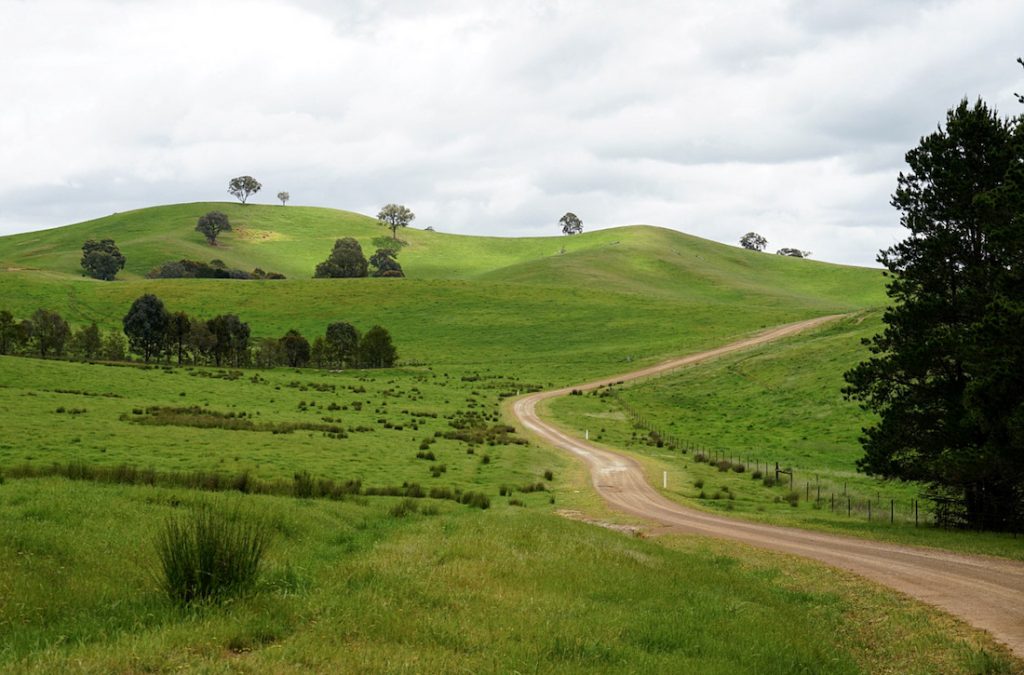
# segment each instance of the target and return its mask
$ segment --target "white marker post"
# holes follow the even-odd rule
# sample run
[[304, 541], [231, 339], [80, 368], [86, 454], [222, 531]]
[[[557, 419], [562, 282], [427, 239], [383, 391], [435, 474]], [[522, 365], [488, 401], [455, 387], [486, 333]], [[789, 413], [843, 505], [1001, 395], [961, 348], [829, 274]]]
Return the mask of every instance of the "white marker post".
[[589, 430], [585, 430], [585, 440], [589, 440]]
[[663, 489], [667, 489], [667, 471], [663, 471]]

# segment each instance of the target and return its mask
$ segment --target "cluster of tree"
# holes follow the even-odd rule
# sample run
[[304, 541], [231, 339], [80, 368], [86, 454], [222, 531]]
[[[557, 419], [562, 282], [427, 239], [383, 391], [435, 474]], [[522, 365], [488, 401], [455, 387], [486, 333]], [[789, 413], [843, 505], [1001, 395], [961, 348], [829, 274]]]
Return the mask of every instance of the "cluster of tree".
[[14, 354], [44, 358], [57, 357], [68, 357], [86, 360], [100, 359], [111, 360], [124, 360], [127, 346], [124, 336], [119, 331], [104, 335], [95, 323], [73, 331], [59, 313], [51, 310], [38, 309], [27, 319], [19, 321], [7, 310], [0, 310], [0, 354]]
[[291, 367], [344, 368], [350, 367], [377, 368], [392, 367], [397, 359], [397, 351], [392, 342], [389, 332], [381, 326], [374, 326], [362, 335], [352, 324], [345, 322], [336, 322], [327, 326], [325, 335], [316, 337], [311, 344], [298, 330], [290, 330], [279, 339], [267, 338], [258, 342], [254, 354], [254, 362], [261, 367], [284, 365]]
[[222, 260], [215, 259], [207, 263], [185, 259], [165, 263], [153, 269], [147, 274], [147, 278], [206, 278], [275, 280], [286, 279], [285, 275], [274, 272], [265, 272], [260, 268], [256, 268], [250, 272], [228, 268]]
[[267, 338], [253, 342], [249, 325], [230, 313], [207, 319], [193, 317], [184, 312], [169, 312], [162, 301], [149, 293], [135, 300], [123, 320], [123, 330], [104, 334], [94, 322], [74, 332], [58, 312], [42, 309], [35, 311], [30, 318], [19, 321], [8, 310], [0, 310], [0, 354], [13, 354], [46, 358], [78, 358], [84, 360], [127, 360], [129, 352], [137, 355], [147, 362], [163, 360], [194, 364], [272, 367], [278, 366], [332, 368], [391, 368], [397, 360], [397, 351], [387, 330], [375, 325], [364, 334], [347, 321], [329, 324], [324, 335], [316, 337], [312, 344], [296, 330], [290, 330], [280, 338]]
[[117, 272], [124, 268], [126, 260], [112, 239], [104, 239], [99, 241], [87, 240], [82, 247], [81, 266], [89, 276], [98, 279], [110, 281], [116, 277]]
[[905, 240], [880, 252], [878, 259], [890, 276], [887, 292], [893, 304], [884, 312], [885, 331], [866, 341], [872, 356], [845, 374], [845, 394], [879, 416], [866, 430], [860, 440], [866, 453], [857, 465], [870, 474], [927, 482], [934, 497], [955, 507], [949, 520], [987, 529], [1019, 528], [1024, 522], [1024, 325], [1024, 118], [1004, 119], [980, 100], [972, 106], [965, 100], [947, 114], [944, 127], [927, 136], [905, 156], [910, 172], [900, 174], [892, 201], [910, 234]]
[[[259, 192], [262, 188], [262, 184], [251, 176], [246, 175], [233, 178], [229, 181], [228, 189], [228, 193], [235, 197], [245, 206], [249, 197]], [[281, 191], [277, 193], [277, 198], [283, 206], [290, 200], [290, 194], [286, 191]]]
[[[350, 237], [337, 239], [328, 259], [317, 265], [314, 274], [314, 278], [354, 278], [370, 276], [377, 277], [403, 277], [404, 273], [401, 266], [396, 259], [399, 250], [405, 244], [399, 240], [374, 239], [374, 244], [378, 246], [377, 251], [367, 260], [358, 241]], [[374, 268], [371, 273], [370, 266]]]
[[[741, 237], [739, 241], [741, 247], [749, 250], [758, 251], [763, 251], [766, 249], [768, 242], [766, 238], [755, 232], [748, 232]], [[779, 255], [802, 258], [806, 258], [811, 256], [811, 251], [806, 251], [794, 248], [784, 247], [775, 251]]]

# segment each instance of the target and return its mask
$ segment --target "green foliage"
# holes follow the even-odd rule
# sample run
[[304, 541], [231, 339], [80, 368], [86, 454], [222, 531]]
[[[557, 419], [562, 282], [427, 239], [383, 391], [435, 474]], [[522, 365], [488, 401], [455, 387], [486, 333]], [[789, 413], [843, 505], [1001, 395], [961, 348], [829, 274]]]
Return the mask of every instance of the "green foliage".
[[349, 237], [336, 240], [332, 251], [327, 260], [317, 265], [314, 275], [315, 278], [355, 278], [368, 276], [368, 263], [357, 240]]
[[277, 194], [277, 199], [281, 201], [283, 207], [290, 199], [290, 193], [286, 191], [282, 191]]
[[806, 251], [794, 248], [784, 247], [776, 251], [777, 255], [799, 258], [809, 258], [813, 254], [809, 251]]
[[228, 231], [232, 229], [227, 215], [220, 211], [210, 211], [198, 219], [194, 230], [203, 234], [210, 245], [215, 245], [217, 237], [221, 232]]
[[[241, 321], [237, 315], [229, 314], [216, 316], [205, 323], [212, 343], [208, 352], [213, 358], [216, 365], [229, 364], [237, 367], [248, 363], [249, 355], [249, 348], [250, 328], [248, 323]], [[203, 332], [194, 333], [198, 336]]]
[[568, 212], [560, 218], [559, 223], [561, 230], [564, 235], [572, 235], [581, 234], [583, 230], [583, 224], [580, 218], [571, 212]]
[[360, 339], [359, 331], [351, 323], [341, 321], [332, 323], [327, 326], [325, 339], [327, 359], [330, 364], [336, 367], [351, 367], [357, 365]]
[[397, 351], [392, 343], [390, 334], [385, 328], [375, 325], [363, 335], [359, 343], [359, 360], [362, 366], [368, 368], [391, 368], [397, 359]]
[[135, 353], [140, 355], [147, 362], [154, 357], [158, 357], [163, 351], [170, 321], [170, 316], [164, 306], [163, 302], [153, 294], [146, 294], [136, 299], [122, 321], [124, 332], [128, 339], [130, 349]]
[[392, 204], [387, 204], [381, 209], [377, 215], [377, 219], [379, 224], [386, 227], [391, 230], [393, 239], [397, 241], [397, 230], [408, 226], [415, 218], [415, 214], [404, 205]]
[[210, 600], [217, 601], [252, 587], [256, 580], [262, 560], [271, 541], [271, 530], [265, 522], [238, 509], [228, 513], [208, 505], [196, 509], [189, 517], [169, 518], [155, 541], [161, 568], [163, 589], [170, 599], [179, 604]]
[[19, 343], [20, 331], [12, 313], [7, 310], [0, 310], [0, 355], [7, 354], [11, 352]]
[[369, 258], [369, 264], [375, 268], [371, 276], [376, 277], [403, 277], [405, 276], [401, 266], [395, 258], [396, 252], [386, 248], [384, 249], [379, 249]]
[[760, 251], [764, 251], [768, 243], [766, 238], [755, 232], [748, 232], [741, 237], [739, 242], [742, 247], [749, 250]]
[[291, 367], [303, 367], [308, 364], [311, 354], [311, 349], [310, 344], [307, 339], [300, 334], [297, 330], [291, 329], [280, 340], [281, 348], [287, 365]]
[[38, 308], [24, 325], [24, 329], [29, 337], [30, 343], [41, 358], [47, 358], [50, 354], [61, 356], [71, 333], [69, 325], [57, 312]]
[[906, 154], [911, 173], [900, 174], [893, 202], [911, 235], [878, 255], [892, 277], [887, 292], [893, 303], [884, 316], [885, 330], [868, 341], [871, 357], [846, 373], [846, 394], [879, 415], [877, 423], [866, 428], [862, 440], [865, 454], [858, 467], [872, 474], [929, 482], [936, 497], [953, 500], [959, 507], [944, 514], [952, 523], [1006, 530], [1024, 522], [1024, 425], [1024, 343], [1020, 340], [1024, 324], [1024, 266], [1019, 255], [1024, 246], [1024, 130], [1018, 120], [1005, 120], [981, 101], [972, 106], [965, 100], [947, 114], [945, 127], [922, 139], [920, 145]]
[[126, 260], [112, 239], [104, 239], [98, 242], [94, 240], [87, 240], [82, 247], [81, 267], [92, 277], [98, 279], [110, 281], [116, 277], [117, 272], [124, 268]]
[[240, 201], [242, 205], [246, 204], [248, 198], [253, 194], [259, 192], [262, 186], [258, 181], [251, 176], [246, 175], [233, 178], [229, 182], [228, 193], [235, 197]]
[[260, 268], [256, 268], [251, 272], [227, 268], [223, 261], [217, 260], [211, 261], [209, 264], [193, 260], [183, 259], [182, 260], [164, 263], [148, 272], [146, 277], [153, 279], [184, 278], [229, 279], [243, 280], [258, 279], [278, 280], [286, 278], [283, 274], [272, 272], [266, 272]]
[[96, 358], [100, 355], [102, 348], [102, 337], [99, 328], [95, 322], [85, 327], [82, 327], [73, 334], [71, 342], [71, 350], [76, 357], [86, 360], [91, 360]]

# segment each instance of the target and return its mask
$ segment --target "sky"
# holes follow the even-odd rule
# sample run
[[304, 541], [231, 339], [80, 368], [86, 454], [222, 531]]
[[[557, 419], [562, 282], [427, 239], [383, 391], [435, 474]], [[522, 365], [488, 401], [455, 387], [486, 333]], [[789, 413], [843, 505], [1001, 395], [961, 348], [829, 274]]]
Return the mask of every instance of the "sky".
[[289, 191], [292, 204], [340, 208], [373, 215], [386, 203], [403, 203], [417, 214], [413, 225], [445, 232], [502, 236], [557, 235], [559, 217], [572, 210], [588, 230], [639, 223], [664, 226], [733, 245], [748, 230], [767, 237], [769, 251], [786, 246], [811, 251], [814, 259], [873, 266], [877, 252], [906, 236], [889, 201], [906, 154], [963, 98], [982, 98], [1006, 116], [1024, 112], [1012, 92], [1023, 91], [1024, 3], [1010, 1], [822, 0], [699, 2], [460, 1], [202, 0], [0, 0], [0, 235], [42, 229], [158, 204], [232, 199], [225, 190], [231, 176], [252, 175], [264, 185], [254, 202], [274, 204], [278, 191]]

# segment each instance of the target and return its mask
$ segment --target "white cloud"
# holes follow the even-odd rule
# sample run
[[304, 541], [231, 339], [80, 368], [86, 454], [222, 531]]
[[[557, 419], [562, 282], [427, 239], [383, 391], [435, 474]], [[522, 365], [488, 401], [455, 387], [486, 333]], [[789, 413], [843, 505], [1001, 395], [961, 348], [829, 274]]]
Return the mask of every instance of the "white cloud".
[[573, 209], [590, 228], [646, 221], [730, 243], [754, 228], [775, 244], [813, 250], [816, 258], [871, 265], [877, 250], [899, 238], [898, 215], [887, 204], [905, 153], [963, 96], [982, 96], [1009, 114], [1019, 110], [1010, 93], [1019, 89], [1017, 26], [1024, 25], [1024, 9], [997, 0], [857, 3], [771, 2], [345, 2], [286, 0], [200, 2], [0, 0], [0, 84], [6, 100], [0, 111], [0, 233], [50, 226], [157, 203], [225, 198], [226, 179], [247, 172], [263, 181], [269, 196], [287, 188], [295, 202], [374, 211], [383, 202], [402, 201], [418, 212], [417, 224], [448, 231], [488, 234], [555, 234], [558, 216]]

